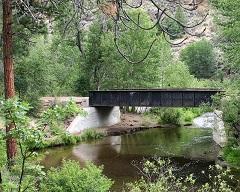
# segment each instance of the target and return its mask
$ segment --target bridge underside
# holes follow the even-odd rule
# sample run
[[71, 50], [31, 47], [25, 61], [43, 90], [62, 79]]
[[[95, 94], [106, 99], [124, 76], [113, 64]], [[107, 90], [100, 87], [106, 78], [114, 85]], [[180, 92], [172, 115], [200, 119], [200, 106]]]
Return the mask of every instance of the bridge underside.
[[135, 90], [119, 90], [97, 91], [89, 91], [89, 105], [93, 107], [101, 107], [124, 106], [136, 106], [157, 107], [197, 107], [203, 103], [212, 103], [212, 96], [223, 91], [219, 90], [213, 89], [157, 89], [141, 90], [137, 89]]

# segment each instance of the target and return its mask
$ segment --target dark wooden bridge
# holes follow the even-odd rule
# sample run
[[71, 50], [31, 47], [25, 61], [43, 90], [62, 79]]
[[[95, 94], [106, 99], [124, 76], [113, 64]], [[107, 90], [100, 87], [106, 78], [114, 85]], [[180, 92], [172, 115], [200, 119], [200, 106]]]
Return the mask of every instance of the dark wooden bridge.
[[119, 90], [97, 91], [89, 91], [89, 105], [93, 107], [101, 107], [124, 106], [132, 106], [163, 107], [197, 107], [203, 103], [212, 103], [212, 96], [218, 93], [224, 92], [222, 90], [214, 89], [150, 89], [146, 90], [142, 89], [133, 89], [131, 90]]

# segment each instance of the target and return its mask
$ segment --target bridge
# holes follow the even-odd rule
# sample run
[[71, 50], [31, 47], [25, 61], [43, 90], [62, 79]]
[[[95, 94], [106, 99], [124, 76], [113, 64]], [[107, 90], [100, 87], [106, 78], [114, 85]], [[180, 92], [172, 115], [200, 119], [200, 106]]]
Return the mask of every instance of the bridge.
[[94, 107], [102, 107], [125, 106], [135, 106], [156, 107], [197, 107], [204, 103], [212, 103], [212, 96], [219, 93], [221, 93], [224, 91], [217, 89], [133, 89], [129, 90], [118, 90], [96, 91], [89, 91], [89, 106]]

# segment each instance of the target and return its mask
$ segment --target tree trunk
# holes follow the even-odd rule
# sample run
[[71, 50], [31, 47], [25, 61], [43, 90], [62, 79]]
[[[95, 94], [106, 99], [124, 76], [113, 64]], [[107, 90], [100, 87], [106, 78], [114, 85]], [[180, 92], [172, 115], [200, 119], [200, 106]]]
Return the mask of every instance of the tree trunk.
[[[3, 54], [4, 74], [5, 94], [5, 99], [7, 99], [11, 98], [15, 96], [14, 79], [13, 65], [12, 46], [12, 0], [4, 0], [2, 1], [3, 13]], [[16, 154], [16, 142], [13, 138], [9, 137], [8, 136], [6, 141], [7, 149], [7, 156], [10, 163], [14, 158]], [[13, 128], [13, 124], [10, 124], [6, 125], [6, 131], [7, 133]]]

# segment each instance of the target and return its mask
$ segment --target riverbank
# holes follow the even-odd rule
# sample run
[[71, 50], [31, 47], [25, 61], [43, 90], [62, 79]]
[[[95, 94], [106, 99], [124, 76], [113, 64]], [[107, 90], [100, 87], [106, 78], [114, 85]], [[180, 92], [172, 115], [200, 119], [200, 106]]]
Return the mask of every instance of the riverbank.
[[158, 119], [153, 117], [154, 116], [143, 115], [145, 114], [129, 113], [124, 113], [122, 114], [121, 115], [121, 122], [112, 126], [97, 128], [96, 131], [102, 133], [106, 136], [114, 136], [127, 134], [131, 134], [136, 132], [145, 130], [150, 129], [157, 128], [176, 127], [173, 125], [161, 125], [158, 121]]

